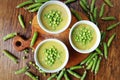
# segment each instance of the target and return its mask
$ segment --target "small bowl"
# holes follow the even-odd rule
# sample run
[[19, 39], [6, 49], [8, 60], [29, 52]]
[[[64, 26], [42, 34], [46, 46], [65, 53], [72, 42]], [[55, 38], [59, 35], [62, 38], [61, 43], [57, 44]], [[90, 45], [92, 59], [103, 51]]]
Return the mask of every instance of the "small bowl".
[[[95, 50], [98, 46], [100, 42], [101, 37], [99, 28], [97, 27], [98, 26], [93, 23], [93, 22], [86, 20], [82, 20], [80, 21], [75, 23], [72, 27], [69, 34], [69, 41], [74, 50], [75, 50], [80, 53], [85, 53], [83, 54], [89, 53]], [[76, 27], [81, 24], [85, 24], [89, 25], [94, 29], [96, 33], [96, 38], [97, 36], [95, 43], [90, 49], [84, 50], [77, 48], [72, 41], [72, 33], [75, 27]]]
[[[57, 34], [62, 32], [66, 30], [69, 26], [71, 22], [71, 14], [70, 10], [67, 6], [67, 5], [60, 1], [48, 1], [42, 5], [39, 9], [37, 15], [37, 20], [40, 27], [46, 32], [52, 34]], [[59, 30], [55, 31], [52, 31], [46, 28], [42, 22], [41, 17], [42, 12], [46, 6], [51, 5], [52, 4], [56, 4], [64, 8], [65, 9], [67, 14], [63, 14], [66, 15], [68, 15], [68, 19], [64, 27]], [[54, 7], [54, 9], [55, 9], [55, 8]]]
[[[38, 45], [35, 50], [34, 57], [35, 62], [37, 66], [45, 72], [48, 73], [53, 73], [58, 72], [63, 69], [66, 65], [68, 61], [69, 57], [69, 54], [68, 49], [65, 44], [61, 41], [57, 39], [47, 39], [45, 40], [44, 40], [38, 44]], [[50, 70], [41, 65], [38, 59], [38, 52], [40, 47], [43, 46], [44, 42], [45, 43], [51, 41], [53, 41], [59, 43], [61, 46], [62, 44], [63, 49], [64, 47], [66, 58], [62, 65], [56, 69], [52, 70]]]

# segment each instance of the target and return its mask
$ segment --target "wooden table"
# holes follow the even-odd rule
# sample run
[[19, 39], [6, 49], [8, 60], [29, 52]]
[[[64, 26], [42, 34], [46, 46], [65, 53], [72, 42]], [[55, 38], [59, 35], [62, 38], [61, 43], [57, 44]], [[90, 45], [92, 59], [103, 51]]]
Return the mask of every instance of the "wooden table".
[[[22, 2], [26, 0], [0, 0], [0, 51], [2, 51], [4, 49], [6, 49], [13, 53], [13, 54], [19, 58], [20, 62], [19, 64], [15, 64], [4, 55], [0, 52], [0, 80], [31, 80], [30, 78], [23, 74], [17, 75], [14, 74], [14, 71], [20, 68], [21, 68], [26, 65], [26, 63], [33, 59], [33, 53], [31, 52], [27, 55], [28, 59], [24, 60], [22, 58], [25, 54], [22, 52], [18, 52], [13, 49], [12, 40], [13, 39], [8, 40], [4, 42], [2, 39], [2, 37], [9, 33], [14, 32], [18, 32], [20, 36], [21, 35], [22, 35], [26, 38], [29, 38], [31, 33], [31, 27], [29, 23], [30, 20], [32, 20], [33, 16], [37, 14], [35, 13], [30, 13], [26, 11], [22, 8], [18, 9], [15, 8], [17, 4], [21, 3]], [[114, 30], [107, 32], [107, 38], [115, 32], [116, 32], [117, 35], [112, 45], [109, 49], [109, 56], [108, 60], [103, 59], [101, 64], [100, 69], [97, 75], [95, 77], [94, 74], [89, 71], [88, 72], [86, 79], [87, 80], [120, 80], [120, 46], [119, 48], [120, 40], [119, 42], [120, 36], [120, 24], [119, 26], [114, 29]], [[105, 16], [116, 16], [117, 20], [115, 21], [110, 21], [102, 22], [104, 21], [99, 21], [100, 25], [100, 29], [105, 30], [107, 26], [113, 23], [120, 21], [120, 7], [119, 9], [120, 4], [120, 0], [110, 0], [113, 2], [114, 6], [113, 8], [108, 7], [107, 5], [105, 8]], [[26, 28], [24, 31], [19, 24], [17, 16], [21, 13], [24, 17], [24, 19], [26, 24]], [[82, 9], [80, 8], [79, 4], [79, 0], [76, 1], [78, 2], [75, 2], [69, 5], [69, 7], [71, 7], [75, 9], [84, 13]], [[35, 68], [32, 68], [31, 71], [36, 74], [40, 76], [40, 80], [46, 80], [48, 76], [46, 77], [42, 76]], [[97, 5], [99, 9], [103, 1], [101, 0], [97, 0], [96, 6]], [[77, 80], [75, 77], [74, 80]]]

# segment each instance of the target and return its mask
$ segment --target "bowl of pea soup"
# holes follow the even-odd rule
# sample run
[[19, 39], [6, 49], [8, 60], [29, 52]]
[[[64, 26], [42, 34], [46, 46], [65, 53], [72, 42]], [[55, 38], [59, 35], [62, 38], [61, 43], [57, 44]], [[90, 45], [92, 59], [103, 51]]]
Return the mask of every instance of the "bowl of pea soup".
[[83, 54], [88, 53], [89, 53], [95, 50], [99, 45], [101, 37], [99, 27], [98, 29], [97, 25], [90, 21], [86, 20], [82, 20], [80, 21], [75, 23], [72, 27], [69, 34], [69, 41], [74, 50], [75, 50], [80, 53], [85, 53]]
[[71, 20], [71, 13], [69, 9], [63, 2], [59, 1], [49, 1], [45, 3], [40, 7], [40, 9], [38, 11], [37, 16], [37, 20], [40, 27], [46, 32], [52, 34], [56, 34], [60, 33], [64, 31], [69, 27]]
[[67, 48], [65, 44], [61, 41], [57, 39], [48, 39], [44, 40], [38, 44], [37, 48], [35, 50], [34, 59], [37, 66], [45, 72], [48, 73], [52, 73], [57, 72], [64, 68], [66, 65], [68, 61], [69, 57], [69, 53]]

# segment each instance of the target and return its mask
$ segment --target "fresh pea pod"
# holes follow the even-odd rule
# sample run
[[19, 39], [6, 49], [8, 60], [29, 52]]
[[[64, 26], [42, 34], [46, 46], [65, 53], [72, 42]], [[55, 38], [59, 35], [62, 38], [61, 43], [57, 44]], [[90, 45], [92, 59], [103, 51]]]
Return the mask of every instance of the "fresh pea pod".
[[23, 28], [24, 30], [25, 26], [22, 15], [20, 14], [19, 13], [18, 18], [19, 22], [22, 28]]
[[35, 7], [39, 7], [43, 4], [41, 3], [34, 3], [32, 4], [25, 8], [25, 9], [29, 10], [35, 8]]
[[39, 11], [37, 10], [41, 7], [39, 6], [34, 8], [30, 10], [28, 11], [30, 12], [34, 12]]
[[94, 60], [93, 60], [87, 65], [86, 69], [89, 70], [90, 70], [93, 64]]
[[25, 72], [30, 68], [27, 66], [24, 67], [16, 71], [15, 70], [15, 74], [20, 74]]
[[64, 75], [65, 69], [63, 69], [59, 74], [57, 78], [57, 80], [61, 80], [62, 76]]
[[86, 63], [87, 66], [97, 54], [98, 53], [93, 53], [93, 54]]
[[41, 3], [49, 1], [51, 0], [49, 0], [33, 0], [36, 2], [43, 2]]
[[108, 6], [113, 7], [113, 5], [111, 1], [109, 0], [104, 0], [104, 1]]
[[87, 70], [86, 72], [85, 70], [80, 80], [84, 80], [87, 74]]
[[95, 22], [94, 19], [93, 15], [91, 14], [89, 14], [89, 17], [92, 22]]
[[14, 62], [17, 63], [18, 63], [18, 61], [17, 57], [16, 57], [8, 51], [6, 50], [1, 51], [10, 59]]
[[86, 0], [81, 0], [82, 2], [86, 7], [87, 8], [89, 9], [88, 1]]
[[91, 71], [92, 73], [94, 71], [97, 63], [98, 57], [99, 56], [95, 56], [95, 58], [93, 58], [94, 60]]
[[95, 5], [96, 0], [90, 0], [92, 1], [90, 7], [90, 11], [93, 12]]
[[33, 1], [31, 0], [27, 0], [29, 1], [26, 1], [22, 3], [20, 3], [20, 4], [16, 6], [16, 8], [20, 8], [33, 3]]
[[57, 74], [53, 74], [46, 80], [51, 80], [57, 76]]
[[95, 74], [97, 74], [100, 67], [101, 57], [99, 57], [99, 58], [96, 65], [95, 70]]
[[38, 77], [34, 75], [30, 72], [26, 71], [25, 74], [31, 78], [33, 80], [38, 80]]
[[84, 11], [88, 12], [88, 9], [86, 5], [80, 0], [80, 5]]
[[120, 22], [118, 22], [116, 23], [111, 25], [107, 27], [108, 32], [110, 30], [111, 30], [116, 27], [120, 24]]
[[104, 41], [103, 43], [104, 51], [104, 56], [106, 60], [108, 56], [108, 48], [106, 43]]
[[102, 51], [98, 48], [97, 47], [95, 51], [102, 56], [103, 56]]
[[100, 10], [99, 17], [102, 17], [104, 13], [105, 7], [105, 3], [103, 3]]
[[101, 32], [101, 42], [106, 36], [106, 32]]
[[63, 3], [68, 4], [77, 0], [67, 0]]
[[84, 68], [83, 66], [79, 65], [71, 67], [70, 66], [70, 70], [74, 70]]
[[11, 38], [12, 38], [18, 34], [15, 32], [13, 33], [7, 34], [7, 35], [3, 37], [4, 42], [5, 41]]
[[68, 74], [69, 73], [75, 77], [79, 79], [81, 78], [81, 76], [73, 71], [68, 69], [67, 72], [68, 70]]
[[82, 20], [81, 16], [78, 14], [78, 12], [71, 8], [70, 11], [71, 9], [72, 14], [76, 17], [78, 21]]
[[68, 76], [66, 71], [65, 70], [64, 75], [65, 80], [70, 80], [70, 78]]
[[97, 7], [95, 7], [93, 11], [93, 15], [95, 22], [97, 19]]
[[38, 36], [38, 32], [34, 32], [34, 34], [31, 41], [30, 46], [31, 47], [35, 44], [35, 40], [36, 41]]
[[112, 16], [107, 16], [109, 17], [103, 17], [100, 19], [107, 21], [116, 20], [116, 18]]
[[115, 33], [108, 39], [107, 46], [110, 47], [110, 45], [115, 37], [117, 35]]

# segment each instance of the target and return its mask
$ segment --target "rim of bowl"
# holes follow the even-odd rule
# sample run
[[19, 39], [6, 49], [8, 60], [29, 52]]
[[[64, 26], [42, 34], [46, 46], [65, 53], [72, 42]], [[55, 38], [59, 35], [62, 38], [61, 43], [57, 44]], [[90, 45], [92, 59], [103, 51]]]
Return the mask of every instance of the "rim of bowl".
[[[66, 30], [69, 26], [71, 22], [71, 17], [72, 19], [70, 10], [66, 4], [60, 1], [48, 1], [44, 3], [39, 9], [37, 13], [37, 20], [39, 25], [42, 29], [48, 33], [53, 34], [57, 34], [62, 32]], [[56, 4], [61, 6], [67, 11], [68, 17], [68, 23], [64, 26], [65, 27], [60, 30], [56, 31], [51, 31], [45, 28], [45, 27], [42, 23], [41, 19], [40, 18], [42, 11], [46, 6], [50, 5], [51, 4]]]
[[[72, 26], [72, 27], [69, 34], [69, 41], [74, 50], [78, 51], [77, 52], [86, 54], [91, 52], [95, 50], [99, 45], [101, 37], [99, 28], [97, 27], [98, 26], [93, 23], [93, 22], [86, 20], [82, 20], [77, 22]], [[72, 34], [73, 29], [78, 25], [80, 24], [84, 24], [82, 23], [90, 25], [95, 31], [97, 35], [97, 39], [94, 45], [92, 45], [94, 46], [89, 49], [87, 50], [81, 50], [79, 49], [75, 46], [74, 45], [72, 42], [71, 36]]]
[[[53, 73], [58, 72], [64, 68], [67, 64], [69, 59], [69, 52], [67, 46], [61, 41], [57, 39], [51, 39], [53, 38], [49, 39], [46, 39], [39, 43], [35, 50], [34, 56], [35, 64], [41, 69], [47, 73]], [[59, 43], [64, 47], [66, 54], [66, 58], [63, 64], [58, 68], [54, 70], [51, 70], [47, 69], [40, 65], [40, 64], [37, 57], [38, 51], [41, 45], [45, 43], [45, 42], [49, 42], [50, 41], [55, 41]]]

